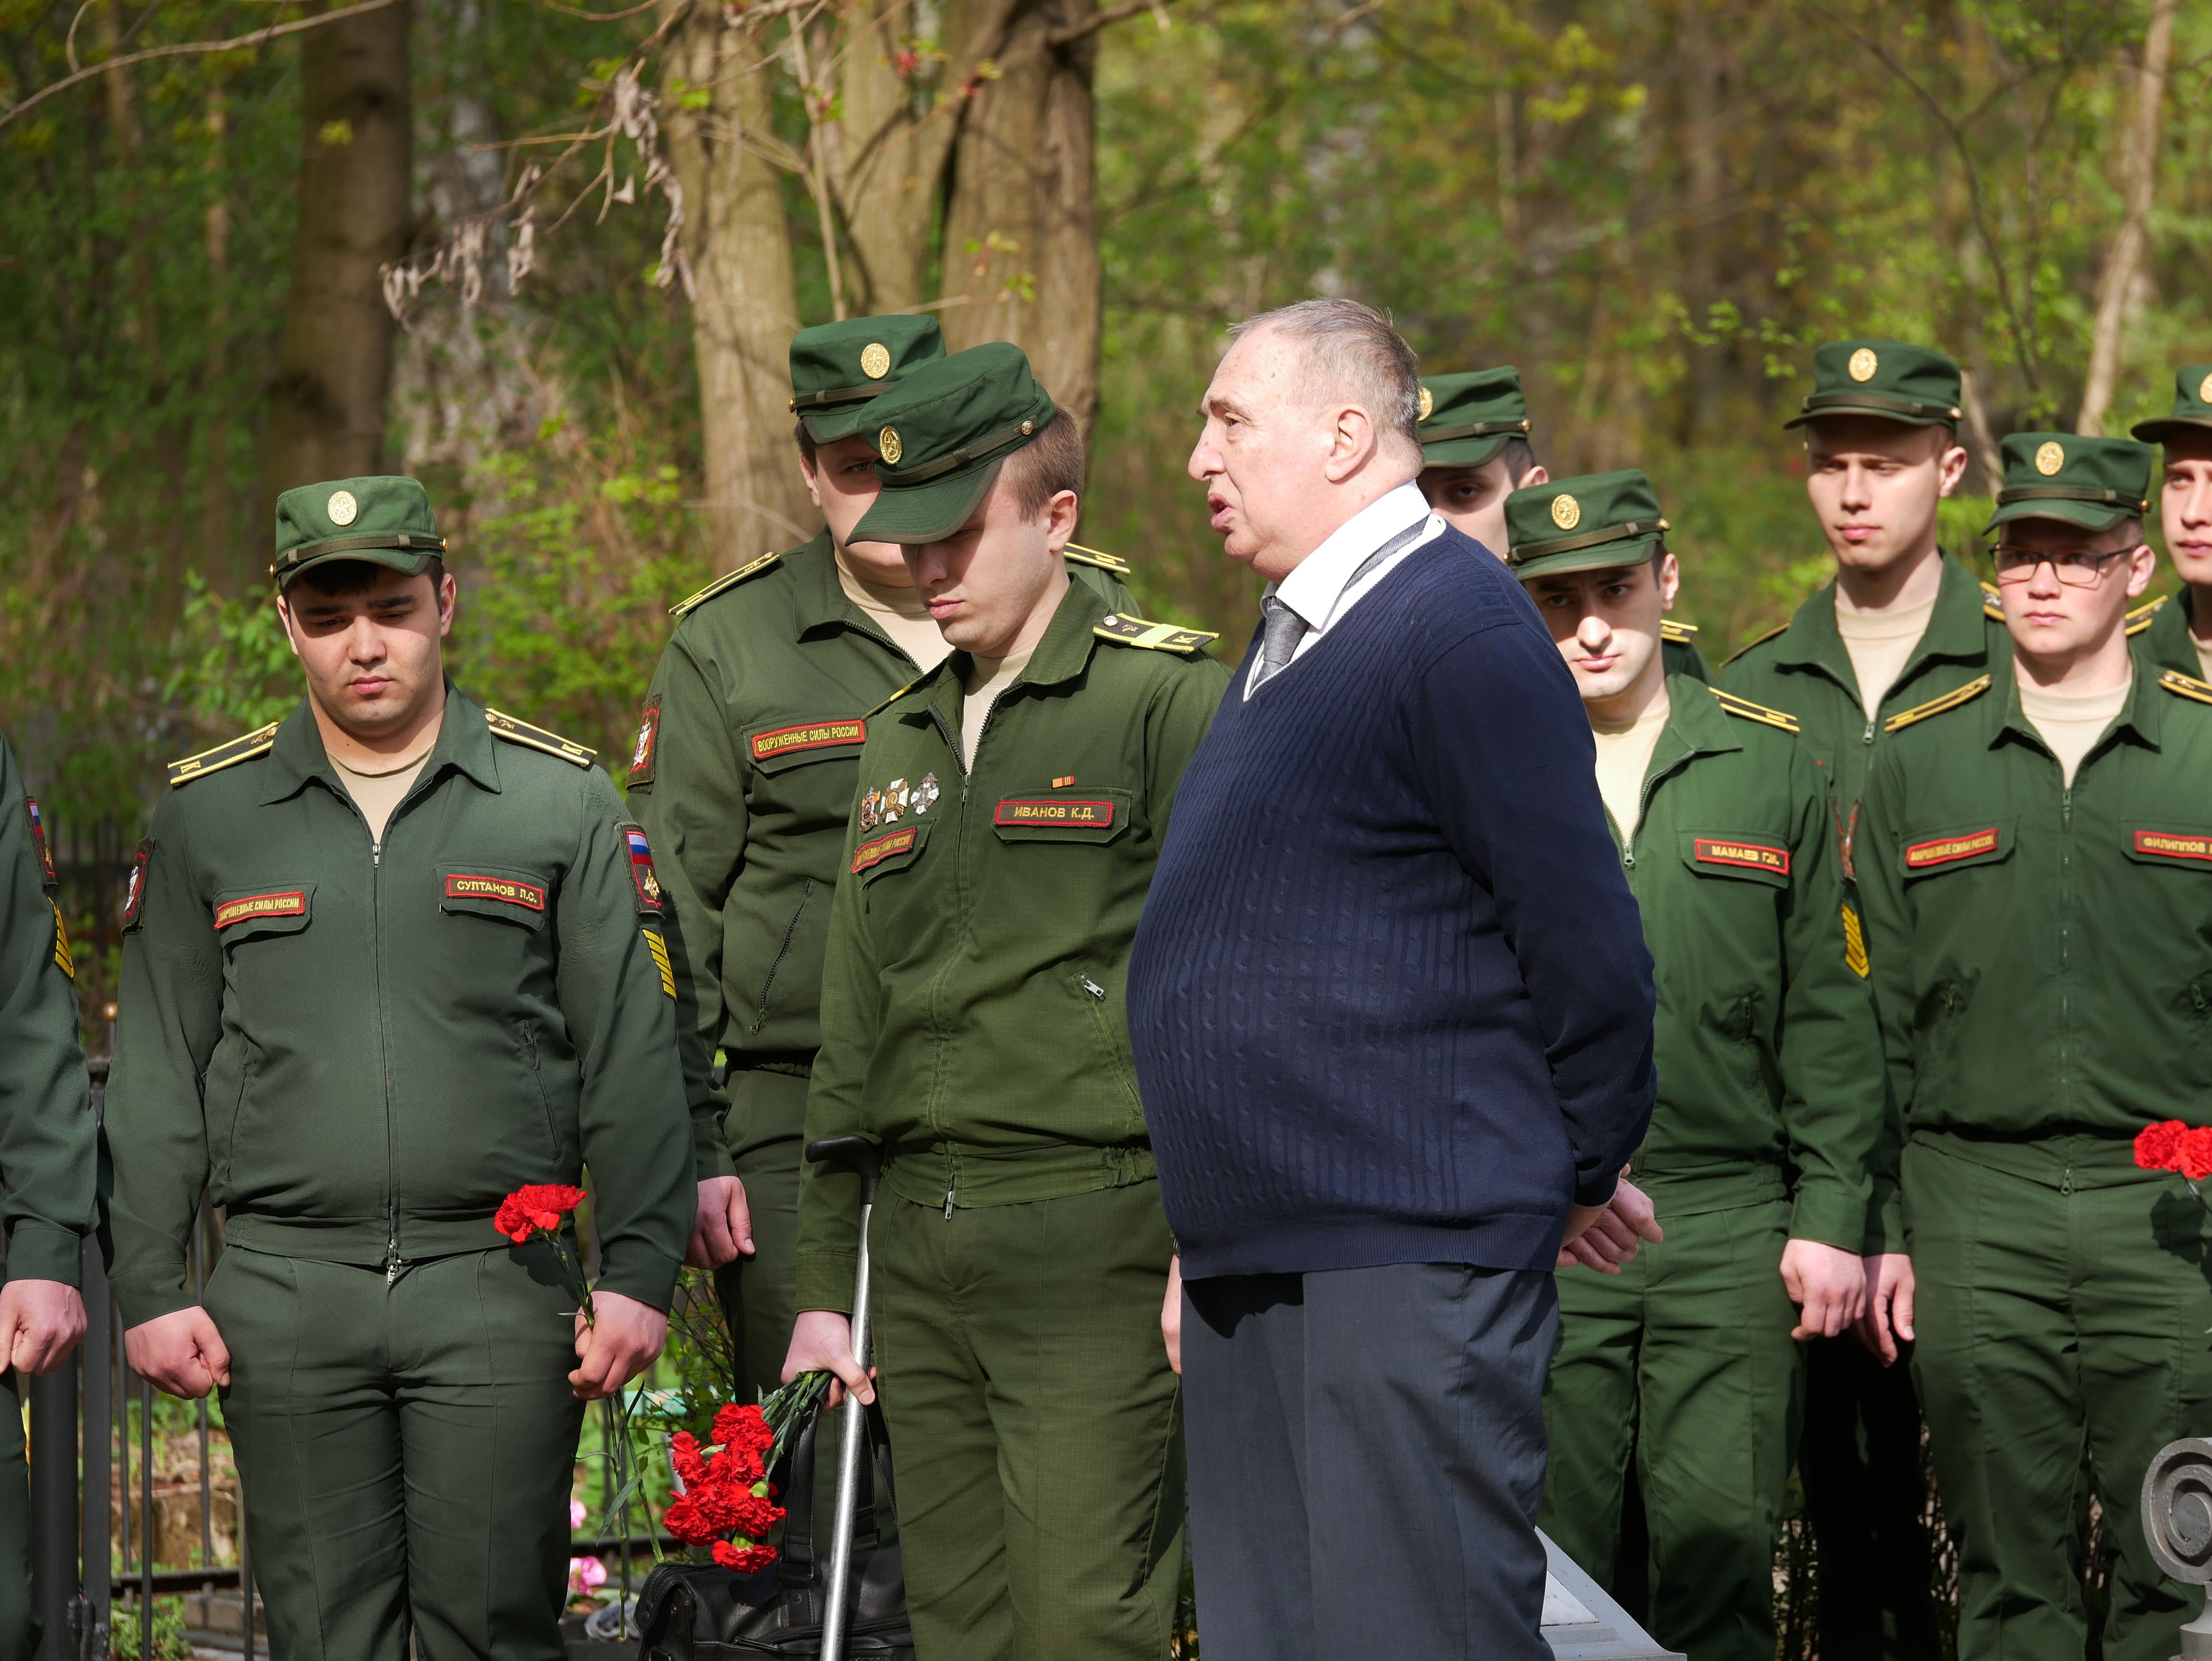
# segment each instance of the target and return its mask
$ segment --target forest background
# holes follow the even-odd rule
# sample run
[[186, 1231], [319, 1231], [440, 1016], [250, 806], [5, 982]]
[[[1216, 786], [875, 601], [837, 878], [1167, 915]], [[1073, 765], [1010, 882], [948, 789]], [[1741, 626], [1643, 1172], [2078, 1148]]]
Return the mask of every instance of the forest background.
[[[717, 573], [813, 531], [789, 441], [783, 345], [796, 326], [874, 311], [936, 308], [954, 345], [1013, 338], [1088, 428], [1094, 465], [1080, 539], [1127, 557], [1147, 613], [1245, 638], [1255, 612], [1250, 578], [1221, 557], [1183, 463], [1224, 323], [1315, 292], [1389, 307], [1431, 373], [1512, 362], [1524, 374], [1540, 454], [1557, 473], [1639, 464], [1656, 477], [1687, 572], [1682, 606], [1713, 660], [1784, 618], [1826, 574], [1790, 415], [1818, 340], [1856, 332], [1940, 343], [1969, 370], [1967, 496], [1946, 512], [1947, 544], [1974, 553], [1998, 435], [2035, 425], [2112, 431], [2167, 405], [2173, 363], [2210, 359], [2212, 8], [2147, 0], [0, 0], [0, 719], [78, 868], [110, 882], [174, 757], [283, 714], [298, 685], [268, 599], [270, 502], [289, 484], [392, 469], [428, 480], [462, 587], [453, 672], [476, 697], [598, 747], [617, 774], [672, 603]], [[88, 894], [82, 923], [112, 950], [112, 907]], [[109, 952], [93, 952], [88, 1009], [106, 995]]]

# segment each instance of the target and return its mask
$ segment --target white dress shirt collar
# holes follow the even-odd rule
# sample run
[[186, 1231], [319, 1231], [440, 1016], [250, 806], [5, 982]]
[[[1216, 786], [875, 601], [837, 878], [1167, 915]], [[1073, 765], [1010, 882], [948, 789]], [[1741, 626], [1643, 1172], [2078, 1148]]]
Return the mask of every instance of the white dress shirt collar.
[[[1346, 585], [1366, 557], [1394, 536], [1431, 515], [1429, 507], [1417, 484], [1407, 481], [1365, 506], [1336, 530], [1269, 591], [1305, 621], [1314, 636], [1324, 632], [1353, 596], [1346, 594]], [[1389, 567], [1373, 571], [1361, 586], [1363, 592]]]

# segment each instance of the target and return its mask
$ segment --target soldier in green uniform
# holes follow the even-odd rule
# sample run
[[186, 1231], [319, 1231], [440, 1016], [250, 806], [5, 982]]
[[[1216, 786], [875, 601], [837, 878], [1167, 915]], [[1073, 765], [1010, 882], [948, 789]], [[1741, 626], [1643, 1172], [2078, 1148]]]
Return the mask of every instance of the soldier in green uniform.
[[[1753, 642], [1721, 667], [1725, 689], [1794, 715], [1803, 742], [1826, 779], [1848, 885], [1864, 778], [1887, 716], [1978, 677], [2008, 650], [1994, 602], [1966, 565], [1944, 556], [1938, 543], [1938, 502], [1958, 487], [1967, 457], [1954, 438], [1963, 393], [1957, 364], [1930, 349], [1882, 339], [1852, 339], [1823, 344], [1814, 354], [1814, 388], [1788, 427], [1803, 429], [1809, 501], [1836, 563], [1836, 577], [1802, 605], [1788, 624]], [[1911, 1329], [1910, 1302], [1896, 1306], [1903, 1259], [1869, 1249], [1869, 1305], [1856, 1342], [1820, 1339], [1808, 1347], [1806, 1423], [1799, 1456], [1823, 1571], [1820, 1630], [1824, 1654], [1934, 1656], [1938, 1640], [1929, 1592], [1933, 1562], [1918, 1518], [1923, 1499], [1919, 1415], [1908, 1370], [1893, 1365]]]
[[1829, 828], [1825, 786], [1786, 715], [1662, 669], [1660, 625], [1680, 580], [1656, 496], [1644, 472], [1627, 471], [1547, 483], [1509, 497], [1510, 563], [1547, 622], [1581, 691], [1596, 742], [1598, 780], [1656, 965], [1658, 1104], [1630, 1175], [1656, 1206], [1665, 1234], [1612, 1276], [1571, 1267], [1559, 1275], [1562, 1333], [1544, 1399], [1551, 1453], [1540, 1527], [1608, 1586], [1620, 1541], [1625, 1480], [1633, 1461], [1656, 1570], [1650, 1628], [1658, 1641], [1698, 1661], [1771, 1661], [1776, 1641], [1771, 1567], [1798, 1427], [1801, 1339], [1843, 1334], [1864, 1302], [1861, 1250], [1883, 1105], [1879, 1037], [1860, 943], [1844, 928], [1840, 857]]
[[[872, 1226], [876, 1354], [897, 1464], [907, 1597], [922, 1661], [1164, 1658], [1169, 1652], [1183, 1526], [1177, 1385], [1161, 1342], [1159, 1319], [1173, 1253], [1129, 1050], [1124, 1004], [1127, 961], [1182, 773], [1208, 727], [1228, 676], [1203, 650], [1215, 636], [1133, 618], [1068, 578], [1059, 554], [1079, 508], [1081, 440], [1012, 345], [993, 343], [920, 369], [871, 411], [884, 489], [854, 534], [899, 545], [953, 654], [871, 712], [833, 918], [807, 1137], [860, 1133], [881, 1141], [888, 1162]], [[784, 1374], [830, 1366], [866, 1393], [848, 1348], [859, 1191], [850, 1173], [808, 1169], [800, 1194], [798, 1321]]]
[[2123, 626], [2155, 568], [2139, 518], [2148, 508], [2150, 452], [2131, 441], [2032, 432], [2006, 437], [1995, 558], [2013, 651], [1960, 687], [1891, 717], [1869, 781], [1856, 866], [1894, 1101], [1903, 1113], [1902, 1229], [1918, 1293], [1920, 1335], [1913, 1354], [1944, 1511], [1959, 1553], [1960, 1661], [2079, 1661], [2089, 1642], [2083, 1585], [2085, 1500], [2094, 1493], [2114, 1562], [2100, 1652], [2110, 1661], [2166, 1661], [2197, 1597], [2159, 1573], [2142, 1537], [2139, 1495], [2148, 1460], [2164, 1443], [2212, 1424], [2212, 1236], [2203, 1209], [2179, 1178], [2135, 1167], [2131, 1140], [2150, 1121], [2207, 1122], [2211, 1093], [2212, 684], [2132, 662]]
[[22, 1430], [21, 1379], [50, 1371], [65, 1360], [86, 1329], [86, 1314], [79, 1292], [83, 1238], [94, 1227], [96, 1133], [79, 1037], [72, 956], [55, 894], [58, 884], [40, 808], [28, 794], [4, 737], [0, 737], [0, 1661], [30, 1661], [40, 1635], [30, 1595], [30, 1505]]
[[[944, 350], [934, 319], [889, 315], [802, 330], [789, 351], [800, 467], [826, 526], [803, 547], [750, 560], [674, 609], [679, 622], [653, 676], [629, 774], [630, 800], [662, 861], [688, 1080], [696, 1098], [716, 1056], [726, 1077], [724, 1135], [749, 1211], [749, 1253], [717, 1274], [718, 1288], [737, 1350], [741, 1387], [763, 1392], [775, 1387], [794, 1318], [795, 1222], [808, 1079], [821, 1039], [819, 991], [830, 911], [870, 709], [942, 659], [947, 648], [895, 545], [855, 540], [852, 532], [877, 495], [872, 402]], [[1116, 609], [1134, 609], [1112, 556], [1066, 549], [1067, 568]]]
[[2192, 364], [2177, 371], [2175, 399], [2170, 415], [2139, 423], [2130, 430], [2136, 440], [2162, 446], [2164, 464], [2160, 498], [2166, 551], [2183, 584], [2177, 592], [2130, 612], [2128, 631], [2140, 660], [2156, 668], [2178, 670], [2194, 678], [2212, 679], [2212, 364]]
[[[717, 1152], [712, 1118], [688, 1119], [675, 1040], [674, 988], [649, 846], [588, 749], [472, 703], [444, 679], [441, 646], [457, 601], [425, 493], [414, 479], [366, 477], [287, 490], [276, 508], [279, 611], [307, 684], [303, 703], [282, 721], [174, 765], [131, 872], [116, 1055], [106, 1111], [113, 1282], [131, 1367], [173, 1395], [222, 1390], [246, 1496], [246, 1526], [277, 1658], [401, 1661], [412, 1644], [428, 1660], [556, 1661], [570, 1487], [583, 1402], [615, 1390], [652, 1360]], [[600, 1262], [588, 1325], [544, 1244], [511, 1245], [492, 1221], [505, 1196], [526, 1184], [575, 1184], [588, 1166]], [[225, 1250], [196, 1303], [185, 1251], [202, 1196], [225, 1211]]]
[[[1546, 484], [1551, 475], [1537, 460], [1529, 435], [1531, 428], [1517, 368], [1501, 366], [1491, 369], [1422, 378], [1417, 431], [1424, 455], [1419, 484], [1434, 513], [1503, 558], [1509, 542], [1504, 502], [1513, 490]], [[1669, 618], [1662, 620], [1664, 672], [1710, 681], [1711, 672], [1696, 643], [1697, 628]]]

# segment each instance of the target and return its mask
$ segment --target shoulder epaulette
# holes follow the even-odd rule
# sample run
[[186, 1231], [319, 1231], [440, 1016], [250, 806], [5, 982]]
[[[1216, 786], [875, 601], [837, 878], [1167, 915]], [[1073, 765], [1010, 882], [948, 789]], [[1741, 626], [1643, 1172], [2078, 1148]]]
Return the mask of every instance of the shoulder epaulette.
[[937, 672], [933, 668], [899, 688], [872, 707], [864, 712], [863, 720], [872, 718], [913, 691]]
[[273, 722], [215, 747], [168, 764], [167, 781], [172, 787], [179, 786], [268, 752], [273, 745], [280, 723]]
[[1731, 664], [1757, 647], [1782, 635], [1791, 626], [1790, 623], [1785, 622], [1758, 636], [1747, 642], [1726, 660], [1725, 664]]
[[1991, 676], [1984, 674], [1942, 696], [1888, 717], [1883, 723], [1884, 733], [1893, 733], [1919, 721], [1963, 705], [1989, 690], [1993, 683]]
[[2128, 612], [2125, 618], [2124, 631], [2127, 636], [2132, 636], [2149, 628], [2155, 617], [2168, 601], [2169, 596], [2162, 596]]
[[2212, 684], [2175, 671], [2166, 670], [2159, 676], [2159, 684], [2175, 696], [2212, 705]]
[[670, 615], [680, 619], [701, 605], [749, 578], [775, 565], [782, 557], [781, 551], [772, 551], [716, 579], [691, 596], [670, 609]]
[[1110, 612], [1093, 630], [1096, 636], [1122, 644], [1188, 655], [1196, 653], [1218, 638], [1218, 634], [1162, 624]]
[[1800, 731], [1799, 722], [1795, 716], [1729, 693], [1717, 687], [1708, 687], [1725, 714], [1762, 723], [1794, 734]]
[[2004, 617], [2000, 592], [1994, 585], [1984, 581], [1979, 583], [1982, 597], [1982, 606], [1986, 617], [2002, 622]]
[[1105, 570], [1116, 575], [1127, 575], [1133, 569], [1129, 563], [1117, 556], [1070, 542], [1063, 549], [1063, 556], [1066, 559]]
[[489, 728], [495, 737], [558, 757], [582, 768], [595, 764], [597, 751], [576, 744], [547, 730], [526, 723], [497, 711], [486, 709], [485, 715]]
[[1659, 629], [1663, 641], [1678, 644], [1692, 644], [1699, 631], [1698, 626], [1663, 618]]

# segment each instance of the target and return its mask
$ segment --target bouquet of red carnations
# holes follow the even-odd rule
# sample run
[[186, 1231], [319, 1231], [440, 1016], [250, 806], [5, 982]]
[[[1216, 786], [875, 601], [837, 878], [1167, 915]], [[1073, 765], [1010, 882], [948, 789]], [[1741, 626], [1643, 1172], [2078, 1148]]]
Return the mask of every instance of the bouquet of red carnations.
[[2212, 1127], [2191, 1127], [2176, 1119], [2146, 1126], [2134, 1139], [2134, 1160], [2140, 1168], [2175, 1171], [2182, 1175], [2202, 1202], [2205, 1199], [2198, 1183], [2212, 1173]]
[[669, 1533], [690, 1546], [711, 1545], [714, 1562], [739, 1573], [753, 1573], [777, 1561], [777, 1550], [763, 1542], [768, 1534], [787, 1512], [774, 1501], [777, 1491], [767, 1479], [768, 1462], [778, 1439], [759, 1406], [731, 1403], [719, 1410], [713, 1423], [714, 1444], [702, 1449], [690, 1432], [678, 1431], [671, 1438], [671, 1460], [681, 1491], [664, 1512], [663, 1524]]

